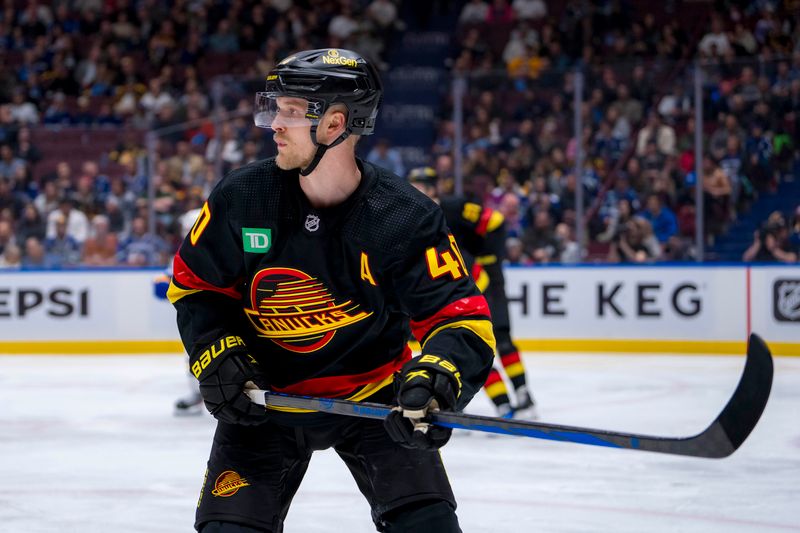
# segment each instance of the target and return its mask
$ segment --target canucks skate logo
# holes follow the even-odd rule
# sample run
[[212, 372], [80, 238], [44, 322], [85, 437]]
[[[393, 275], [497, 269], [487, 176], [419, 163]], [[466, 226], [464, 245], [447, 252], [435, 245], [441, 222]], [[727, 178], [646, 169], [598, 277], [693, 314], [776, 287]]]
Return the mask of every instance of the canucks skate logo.
[[309, 353], [319, 350], [329, 343], [338, 329], [358, 322], [373, 314], [359, 309], [359, 305], [349, 300], [338, 303], [323, 283], [300, 270], [279, 267], [263, 269], [254, 276], [251, 286], [250, 301], [253, 309], [244, 309], [247, 317], [260, 336], [269, 339], [284, 349], [298, 353]]
[[229, 497], [235, 495], [241, 487], [251, 486], [246, 479], [241, 477], [237, 472], [228, 470], [221, 473], [217, 478], [215, 482], [215, 486], [212, 490], [212, 495], [216, 497]]
[[800, 321], [800, 279], [777, 279], [773, 286], [773, 313], [776, 320], [784, 322], [795, 322]]

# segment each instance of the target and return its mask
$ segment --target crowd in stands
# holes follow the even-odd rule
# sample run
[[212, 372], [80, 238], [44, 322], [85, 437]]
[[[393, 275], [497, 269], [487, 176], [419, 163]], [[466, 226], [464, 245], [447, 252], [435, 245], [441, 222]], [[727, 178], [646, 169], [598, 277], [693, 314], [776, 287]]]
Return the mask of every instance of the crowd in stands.
[[[470, 89], [464, 100], [464, 173], [471, 192], [505, 214], [511, 229], [509, 259], [520, 264], [579, 261], [574, 253], [575, 189], [582, 186], [591, 259], [619, 262], [683, 261], [695, 258], [695, 187], [693, 61], [701, 61], [703, 78], [704, 140], [702, 163], [706, 244], [712, 244], [761, 194], [773, 192], [782, 180], [800, 180], [800, 17], [797, 2], [719, 2], [708, 16], [699, 17], [690, 6], [682, 14], [648, 3], [637, 12], [635, 3], [577, 2], [566, 6], [541, 0], [470, 0], [463, 6], [450, 66], [455, 74], [467, 76]], [[742, 259], [794, 262], [798, 256], [798, 216], [795, 212], [774, 215], [784, 222], [771, 224]], [[453, 124], [449, 122], [450, 108], [445, 106], [434, 149], [440, 174], [452, 175]], [[575, 67], [584, 73], [581, 144], [584, 164], [576, 180], [575, 164], [578, 143], [573, 137]], [[784, 254], [765, 253], [766, 248], [785, 250]]]
[[[798, 150], [800, 111], [800, 10], [793, 1], [717, 2], [717, 10], [701, 17], [670, 12], [671, 1], [652, 12], [637, 12], [630, 4], [607, 1], [557, 3], [540, 0], [471, 0], [439, 4], [459, 11], [450, 66], [454, 74], [470, 76], [462, 150], [468, 189], [507, 216], [509, 260], [520, 264], [582, 261], [581, 248], [595, 254], [588, 259], [628, 262], [692, 259], [694, 230], [694, 121], [690, 61], [704, 60], [704, 156], [705, 227], [709, 244], [760, 195], [787, 179], [799, 179]], [[269, 136], [251, 126], [252, 90], [216, 92], [212, 83], [219, 73], [260, 80], [276, 61], [295, 50], [329, 46], [354, 48], [384, 69], [391, 40], [403, 30], [399, 0], [226, 0], [66, 0], [55, 2], [4, 0], [0, 12], [0, 268], [54, 268], [75, 266], [166, 265], [214, 184], [229, 170], [275, 153]], [[796, 261], [800, 237], [800, 212], [770, 216], [745, 255], [746, 260]], [[107, 133], [114, 146], [101, 156], [48, 161], [37, 141], [41, 132], [69, 135], [74, 127]], [[451, 100], [443, 105], [431, 156], [446, 190], [454, 171]], [[579, 142], [572, 138], [574, 67], [581, 65], [585, 74], [582, 146], [585, 164], [578, 177], [573, 170]], [[581, 247], [575, 242], [575, 190], [583, 188], [589, 240]], [[367, 157], [403, 175], [408, 166], [381, 140]], [[147, 161], [144, 132], [159, 130], [158, 160]], [[221, 103], [229, 117], [214, 116]]]
[[791, 215], [791, 219], [787, 221], [787, 217], [780, 211], [773, 211], [764, 223], [754, 233], [753, 242], [743, 253], [742, 260], [750, 262], [771, 262], [794, 263], [800, 261], [800, 202], [797, 207]]
[[[67, 0], [52, 2], [32, 0], [4, 0], [0, 9], [0, 268], [53, 268], [77, 266], [166, 266], [207, 194], [224, 173], [245, 163], [271, 155], [274, 150], [269, 136], [251, 126], [252, 91], [234, 102], [224, 101], [232, 120], [213, 120], [214, 100], [212, 81], [221, 73], [262, 80], [275, 63], [294, 50], [329, 46], [354, 48], [384, 69], [386, 49], [394, 34], [402, 29], [397, 2], [390, 0], [349, 1], [235, 0]], [[36, 142], [37, 133], [48, 132], [75, 137], [98, 129], [119, 140], [105, 153], [45, 162]], [[158, 161], [147, 162], [144, 132], [151, 129], [159, 130]], [[149, 189], [154, 190], [155, 234], [150, 233]], [[150, 162], [156, 168], [152, 184], [148, 180]]]

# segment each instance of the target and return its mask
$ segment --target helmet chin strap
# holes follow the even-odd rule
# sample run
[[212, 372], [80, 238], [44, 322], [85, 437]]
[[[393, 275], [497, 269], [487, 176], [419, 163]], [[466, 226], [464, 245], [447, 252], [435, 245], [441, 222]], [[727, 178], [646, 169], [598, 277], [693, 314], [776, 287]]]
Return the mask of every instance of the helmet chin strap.
[[350, 131], [347, 129], [331, 143], [327, 145], [321, 143], [317, 141], [316, 134], [317, 126], [312, 124], [310, 132], [312, 141], [317, 148], [314, 157], [307, 167], [300, 170], [300, 174], [303, 176], [308, 176], [316, 167], [328, 149], [335, 147], [349, 137]]

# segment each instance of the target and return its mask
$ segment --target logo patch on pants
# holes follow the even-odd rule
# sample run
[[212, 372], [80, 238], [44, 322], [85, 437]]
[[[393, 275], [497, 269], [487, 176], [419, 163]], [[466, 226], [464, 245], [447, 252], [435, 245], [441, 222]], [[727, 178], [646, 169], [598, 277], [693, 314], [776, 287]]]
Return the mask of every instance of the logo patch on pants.
[[229, 497], [235, 495], [239, 489], [250, 485], [245, 478], [240, 477], [240, 475], [234, 471], [229, 470], [221, 473], [217, 478], [215, 482], [215, 486], [211, 494], [216, 497]]

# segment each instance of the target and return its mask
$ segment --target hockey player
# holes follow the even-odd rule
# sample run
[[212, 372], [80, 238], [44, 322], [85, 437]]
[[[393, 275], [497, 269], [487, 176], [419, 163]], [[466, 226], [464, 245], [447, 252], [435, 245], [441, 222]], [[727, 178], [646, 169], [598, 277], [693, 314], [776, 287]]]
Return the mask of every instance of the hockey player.
[[506, 230], [503, 216], [497, 211], [484, 207], [478, 203], [454, 196], [438, 196], [438, 176], [436, 170], [430, 167], [419, 167], [411, 170], [407, 177], [416, 188], [441, 205], [447, 223], [479, 288], [486, 296], [491, 312], [498, 353], [504, 371], [514, 388], [515, 404], [511, 405], [508, 390], [499, 371], [493, 367], [483, 388], [494, 404], [500, 416], [530, 419], [538, 418], [535, 403], [527, 385], [524, 365], [518, 351], [511, 338], [509, 315], [502, 264], [505, 253]]
[[[314, 451], [333, 447], [346, 464], [368, 502], [379, 532], [459, 532], [455, 501], [438, 449], [448, 441], [451, 430], [423, 423], [420, 418], [431, 409], [463, 409], [485, 381], [495, 349], [488, 304], [471, 279], [453, 237], [448, 234], [441, 209], [402, 179], [355, 157], [355, 140], [373, 132], [383, 90], [375, 68], [356, 53], [339, 48], [298, 52], [280, 62], [267, 76], [265, 91], [256, 95], [255, 121], [258, 126], [273, 129], [278, 156], [233, 170], [214, 189], [175, 259], [169, 297], [178, 310], [178, 326], [206, 406], [218, 421], [194, 526], [203, 533], [279, 532]], [[391, 403], [397, 406], [384, 422], [296, 410], [267, 410], [250, 402], [243, 390], [254, 386], [284, 393]], [[422, 354], [414, 359], [406, 343], [410, 329], [422, 345]]]
[[[198, 415], [202, 414], [202, 406], [203, 402], [198, 383], [190, 371], [188, 374], [188, 393], [178, 398], [174, 405], [174, 412], [175, 416], [181, 416]], [[172, 274], [172, 263], [171, 261], [165, 272], [154, 279], [154, 296], [160, 300], [166, 301], [168, 298], [167, 294]]]

